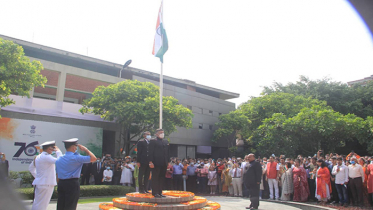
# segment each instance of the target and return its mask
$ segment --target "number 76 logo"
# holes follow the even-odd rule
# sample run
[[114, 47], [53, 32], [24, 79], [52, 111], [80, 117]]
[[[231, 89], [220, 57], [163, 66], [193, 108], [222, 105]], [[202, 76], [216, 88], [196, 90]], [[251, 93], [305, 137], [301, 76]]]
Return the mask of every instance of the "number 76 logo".
[[17, 151], [13, 157], [19, 157], [22, 153], [23, 152], [28, 156], [34, 156], [37, 152], [37, 148], [34, 146], [38, 144], [38, 141], [33, 141], [35, 142], [32, 142], [27, 145], [26, 144], [25, 142], [15, 142], [14, 145], [16, 146], [20, 146], [19, 150]]

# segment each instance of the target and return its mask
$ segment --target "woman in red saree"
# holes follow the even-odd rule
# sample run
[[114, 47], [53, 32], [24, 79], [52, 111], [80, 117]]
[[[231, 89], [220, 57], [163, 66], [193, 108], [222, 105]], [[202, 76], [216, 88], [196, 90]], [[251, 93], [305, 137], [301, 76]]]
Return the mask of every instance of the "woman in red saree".
[[305, 202], [308, 200], [309, 194], [309, 189], [306, 171], [303, 167], [300, 167], [300, 160], [298, 159], [296, 159], [294, 163], [293, 174], [293, 184], [294, 188], [293, 201]]
[[316, 186], [316, 191], [315, 196], [319, 201], [324, 202], [325, 202], [330, 199], [330, 195], [332, 191], [330, 179], [330, 172], [325, 162], [321, 159], [320, 158], [317, 162], [317, 163], [319, 167], [317, 171]]

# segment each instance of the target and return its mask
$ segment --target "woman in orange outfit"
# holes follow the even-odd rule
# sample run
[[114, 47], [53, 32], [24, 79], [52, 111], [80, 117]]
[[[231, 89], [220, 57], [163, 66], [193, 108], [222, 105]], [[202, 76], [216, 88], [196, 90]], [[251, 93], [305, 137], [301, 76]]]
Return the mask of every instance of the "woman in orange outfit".
[[330, 179], [330, 172], [325, 162], [321, 159], [320, 158], [317, 162], [317, 164], [319, 167], [316, 174], [317, 175], [316, 182], [316, 190], [315, 197], [320, 201], [325, 203], [326, 201], [330, 199], [330, 195], [332, 191]]

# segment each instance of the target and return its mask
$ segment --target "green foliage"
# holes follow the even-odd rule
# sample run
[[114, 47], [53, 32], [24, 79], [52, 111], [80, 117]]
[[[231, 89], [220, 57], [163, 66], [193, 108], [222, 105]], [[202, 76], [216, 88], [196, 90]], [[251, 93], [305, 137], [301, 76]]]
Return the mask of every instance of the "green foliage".
[[295, 116], [299, 111], [305, 107], [311, 107], [314, 105], [321, 105], [326, 106], [325, 102], [313, 99], [309, 97], [307, 98], [303, 96], [298, 96], [291, 94], [278, 92], [276, 93], [265, 95], [261, 97], [253, 97], [247, 102], [243, 104], [239, 107], [244, 115], [252, 122], [249, 128], [248, 128], [246, 136], [249, 137], [252, 135], [252, 131], [256, 130], [262, 123], [263, 120], [270, 117], [276, 113], [281, 113], [288, 117]]
[[38, 61], [31, 61], [24, 54], [23, 48], [19, 45], [15, 44], [11, 41], [4, 40], [0, 38], [0, 103], [0, 107], [4, 107], [14, 103], [14, 101], [7, 97], [11, 94], [16, 94], [22, 96], [29, 96], [29, 91], [35, 86], [40, 86], [44, 87], [44, 85], [48, 80], [39, 73], [43, 68], [42, 64]]
[[30, 172], [28, 171], [20, 171], [22, 172], [18, 172], [18, 177], [22, 178], [22, 184], [32, 184], [32, 183], [34, 179], [34, 178]]
[[[118, 122], [122, 127], [122, 135], [127, 152], [129, 152], [129, 141], [137, 137], [143, 132], [147, 130], [154, 131], [159, 126], [159, 87], [149, 82], [140, 82], [136, 80], [127, 80], [119, 83], [110, 85], [106, 87], [102, 86], [98, 87], [93, 93], [93, 97], [83, 102], [83, 108], [79, 111], [82, 113], [92, 113], [99, 115], [106, 120]], [[192, 125], [192, 119], [193, 115], [190, 110], [178, 104], [178, 100], [172, 97], [163, 97], [163, 128], [165, 131], [165, 136], [177, 130], [177, 126], [190, 128]]]
[[265, 119], [262, 124], [258, 129], [256, 133], [256, 138], [258, 141], [258, 149], [267, 156], [273, 153], [278, 154], [284, 153], [293, 156], [298, 154], [311, 155], [321, 148], [326, 151], [333, 152], [345, 146], [347, 142], [357, 139], [362, 141], [366, 139], [366, 130], [365, 121], [361, 118], [351, 114], [346, 115], [336, 112], [329, 107], [313, 106], [314, 107], [302, 109], [295, 117], [287, 118], [281, 114], [275, 114], [270, 118]]
[[215, 142], [219, 140], [220, 139], [224, 139], [227, 141], [228, 147], [230, 147], [234, 146], [236, 136], [239, 134], [242, 135], [243, 130], [248, 127], [251, 122], [248, 118], [248, 117], [243, 114], [242, 115], [242, 110], [238, 109], [236, 110], [231, 112], [227, 114], [219, 116], [219, 122], [215, 124], [219, 127], [214, 133], [214, 136], [213, 141]]
[[11, 179], [15, 179], [19, 178], [19, 173], [14, 171], [9, 171], [9, 177], [7, 178]]
[[332, 81], [330, 78], [326, 78], [314, 81], [304, 76], [301, 76], [299, 81], [285, 85], [275, 82], [272, 87], [264, 87], [262, 94], [267, 95], [275, 93], [288, 93], [296, 95], [300, 95], [306, 97], [311, 97], [322, 101], [326, 101], [327, 105], [331, 106], [334, 110], [343, 114], [354, 114], [365, 119], [368, 116], [373, 116], [373, 82], [369, 82], [363, 85], [361, 84], [357, 84], [351, 87], [344, 83]]
[[[219, 128], [213, 135], [221, 138], [225, 135], [234, 134], [240, 134], [247, 142], [251, 147], [252, 152], [256, 151], [258, 155], [265, 156], [273, 154], [279, 155], [284, 154], [290, 156], [295, 156], [299, 154], [307, 155], [313, 155], [317, 150], [322, 149], [329, 152], [334, 152], [343, 151], [347, 154], [351, 148], [345, 148], [345, 146], [355, 142], [368, 145], [368, 151], [373, 153], [373, 144], [370, 140], [373, 136], [373, 118], [369, 116], [366, 120], [353, 114], [344, 114], [336, 111], [324, 101], [312, 98], [311, 96], [296, 95], [279, 91], [271, 91], [267, 89], [265, 94], [260, 97], [252, 98], [247, 102], [241, 105], [238, 109], [220, 117]], [[238, 119], [245, 119], [252, 123], [243, 122]], [[230, 147], [233, 152], [235, 147]], [[298, 92], [304, 91], [301, 88]]]
[[[80, 193], [79, 197], [83, 197], [104, 196], [123, 196], [128, 193], [133, 192], [136, 190], [132, 187], [125, 186], [111, 185], [83, 185], [85, 186], [80, 186]], [[32, 199], [34, 189], [32, 188], [21, 188], [16, 190], [20, 193], [23, 198], [27, 199]], [[57, 199], [58, 197], [57, 187], [55, 187], [52, 195], [52, 199]]]

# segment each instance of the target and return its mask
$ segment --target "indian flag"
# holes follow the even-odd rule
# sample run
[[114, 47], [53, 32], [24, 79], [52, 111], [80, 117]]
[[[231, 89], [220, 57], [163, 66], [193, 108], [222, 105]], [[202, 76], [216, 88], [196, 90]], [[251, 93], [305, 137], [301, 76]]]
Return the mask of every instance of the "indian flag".
[[152, 54], [160, 58], [160, 60], [163, 64], [163, 56], [166, 52], [168, 49], [168, 42], [166, 32], [163, 25], [163, 0], [162, 2], [159, 10], [158, 17], [156, 27], [156, 32], [154, 40], [153, 49], [153, 50]]

